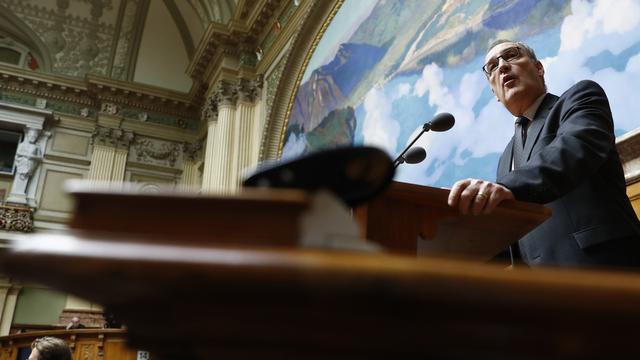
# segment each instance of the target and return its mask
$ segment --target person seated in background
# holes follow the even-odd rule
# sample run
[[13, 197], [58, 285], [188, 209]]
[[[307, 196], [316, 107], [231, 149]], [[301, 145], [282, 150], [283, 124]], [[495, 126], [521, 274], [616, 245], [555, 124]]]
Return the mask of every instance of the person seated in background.
[[86, 327], [84, 325], [80, 323], [80, 321], [79, 317], [75, 316], [71, 319], [71, 322], [66, 326], [66, 330], [77, 329], [81, 329]]
[[41, 337], [33, 341], [31, 346], [32, 350], [28, 360], [72, 360], [72, 354], [66, 342], [61, 339], [53, 337]]

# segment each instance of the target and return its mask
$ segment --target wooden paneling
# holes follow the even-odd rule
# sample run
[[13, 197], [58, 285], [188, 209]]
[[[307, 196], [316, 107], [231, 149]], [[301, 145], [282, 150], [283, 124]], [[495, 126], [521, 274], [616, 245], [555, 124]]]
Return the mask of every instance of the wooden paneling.
[[630, 200], [634, 210], [637, 216], [640, 216], [640, 182], [635, 182], [627, 185], [627, 196], [628, 196]]
[[125, 338], [126, 334], [126, 330], [114, 329], [79, 329], [77, 330], [61, 330], [37, 331], [0, 337], [0, 360], [16, 360], [20, 348], [29, 348], [34, 339], [45, 336], [51, 336], [63, 339], [68, 343], [75, 360], [136, 360], [136, 352], [127, 347]]

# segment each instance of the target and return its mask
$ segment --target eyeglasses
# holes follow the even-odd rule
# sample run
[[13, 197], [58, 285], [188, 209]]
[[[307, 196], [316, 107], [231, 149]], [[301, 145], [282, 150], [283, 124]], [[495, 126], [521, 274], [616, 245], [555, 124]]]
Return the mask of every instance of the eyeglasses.
[[482, 68], [482, 69], [488, 77], [498, 68], [499, 63], [499, 59], [502, 58], [506, 62], [511, 62], [518, 59], [522, 56], [520, 49], [517, 47], [512, 47], [507, 49], [500, 55], [494, 58], [489, 60]]

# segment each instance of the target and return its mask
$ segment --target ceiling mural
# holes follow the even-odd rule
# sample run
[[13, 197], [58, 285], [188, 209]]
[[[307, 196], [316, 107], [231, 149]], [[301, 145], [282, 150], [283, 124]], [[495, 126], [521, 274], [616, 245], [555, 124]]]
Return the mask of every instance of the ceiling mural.
[[532, 46], [545, 67], [546, 83], [550, 92], [559, 95], [579, 80], [590, 79], [599, 83], [608, 94], [615, 122], [616, 136], [640, 127], [640, 103], [631, 94], [640, 93], [640, 0], [615, 1], [595, 0], [470, 0], [466, 1], [380, 0], [347, 0], [326, 30], [307, 66], [291, 109], [282, 150], [282, 158], [291, 158], [323, 148], [352, 144], [368, 144], [383, 148], [394, 158], [422, 129], [422, 125], [438, 113], [449, 112], [457, 118], [454, 128], [444, 133], [426, 133], [416, 144], [426, 148], [428, 158], [420, 164], [400, 166], [396, 180], [449, 188], [458, 179], [472, 177], [493, 180], [499, 156], [513, 134], [513, 118], [495, 99], [481, 69], [487, 47], [493, 40], [502, 38], [520, 40]]

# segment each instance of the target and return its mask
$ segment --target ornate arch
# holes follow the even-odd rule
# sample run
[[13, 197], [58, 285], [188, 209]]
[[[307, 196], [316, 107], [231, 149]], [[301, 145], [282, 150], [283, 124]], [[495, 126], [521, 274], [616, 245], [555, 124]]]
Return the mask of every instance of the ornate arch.
[[284, 70], [277, 87], [272, 108], [267, 118], [260, 158], [262, 160], [271, 160], [280, 158], [289, 115], [302, 78], [313, 53], [328, 26], [342, 4], [345, 0], [315, 0], [305, 17], [303, 22], [294, 39], [288, 57], [285, 61]]
[[53, 59], [47, 47], [37, 34], [27, 25], [18, 18], [11, 10], [4, 6], [0, 5], [0, 33], [6, 34], [9, 37], [27, 47], [38, 62], [42, 71], [47, 72], [51, 72], [53, 64]]

